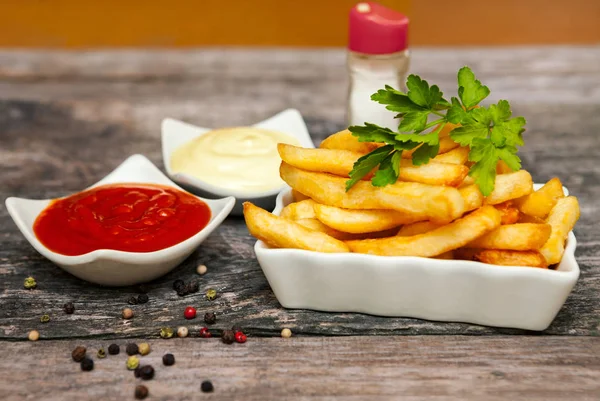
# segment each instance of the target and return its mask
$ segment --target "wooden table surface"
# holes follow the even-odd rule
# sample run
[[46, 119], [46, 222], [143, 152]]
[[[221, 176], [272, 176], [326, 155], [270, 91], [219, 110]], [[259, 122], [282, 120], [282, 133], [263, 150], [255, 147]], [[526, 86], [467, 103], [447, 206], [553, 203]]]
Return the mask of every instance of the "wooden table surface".
[[[280, 308], [253, 255], [253, 241], [240, 218], [229, 218], [188, 260], [169, 274], [149, 284], [149, 303], [132, 307], [136, 318], [124, 322], [119, 315], [136, 288], [102, 288], [72, 277], [37, 254], [18, 231], [2, 204], [0, 215], [0, 399], [114, 400], [132, 399], [136, 378], [124, 368], [125, 354], [97, 360], [94, 372], [84, 372], [69, 358], [73, 346], [84, 345], [94, 354], [97, 347], [149, 340], [155, 351], [143, 359], [157, 368], [156, 378], [148, 383], [152, 400], [241, 399], [444, 399], [476, 400], [525, 399], [600, 399], [600, 250], [598, 221], [600, 203], [600, 46], [475, 49], [415, 49], [411, 69], [450, 93], [455, 92], [455, 74], [460, 66], [468, 64], [492, 91], [491, 100], [510, 99], [515, 114], [527, 117], [526, 145], [521, 152], [524, 166], [539, 183], [557, 175], [580, 201], [583, 214], [575, 230], [578, 241], [577, 258], [582, 272], [579, 281], [552, 325], [540, 333], [456, 323], [442, 323], [405, 318], [386, 318], [350, 313], [333, 314]], [[116, 51], [92, 52], [0, 51], [0, 197], [53, 198], [77, 191], [99, 180], [132, 153], [142, 153], [162, 168], [159, 121], [169, 116], [208, 127], [253, 123], [291, 106], [302, 112], [316, 143], [344, 126], [346, 80], [344, 52], [338, 49], [308, 50], [210, 50], [182, 51]], [[181, 313], [187, 304], [218, 313], [214, 333], [238, 323], [250, 334], [247, 344], [226, 346], [216, 339], [159, 339], [159, 327], [186, 325], [196, 333], [202, 321], [185, 322]], [[173, 280], [199, 278], [201, 293], [179, 298], [171, 288]], [[178, 363], [169, 369], [162, 366], [160, 357], [166, 350], [175, 354]], [[200, 381], [211, 379], [216, 389], [212, 396], [200, 393]], [[207, 302], [201, 292], [212, 286], [221, 294], [216, 301]], [[37, 290], [23, 290], [23, 280], [30, 274], [38, 280]], [[296, 336], [290, 340], [275, 338], [283, 327], [290, 327]], [[77, 306], [74, 315], [65, 315], [61, 306], [70, 300]], [[200, 278], [194, 271], [198, 262], [208, 265], [208, 273]], [[37, 344], [25, 340], [31, 329], [42, 333]], [[44, 312], [52, 317], [48, 324], [39, 323]]]

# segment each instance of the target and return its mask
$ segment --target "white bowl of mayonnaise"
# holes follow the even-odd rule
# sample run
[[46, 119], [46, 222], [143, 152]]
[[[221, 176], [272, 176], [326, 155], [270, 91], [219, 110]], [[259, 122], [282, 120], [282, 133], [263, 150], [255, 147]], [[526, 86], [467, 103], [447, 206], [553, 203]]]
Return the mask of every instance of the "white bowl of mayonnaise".
[[189, 191], [207, 198], [220, 198], [233, 195], [237, 201], [231, 213], [233, 215], [242, 215], [242, 202], [249, 201], [268, 210], [273, 209], [277, 194], [287, 186], [279, 176], [279, 167], [281, 160], [277, 151], [277, 143], [285, 143], [298, 146], [315, 148], [301, 114], [296, 109], [287, 109], [266, 120], [247, 127], [233, 127], [214, 129], [200, 127], [174, 119], [167, 118], [162, 121], [162, 152], [166, 171], [169, 177]]

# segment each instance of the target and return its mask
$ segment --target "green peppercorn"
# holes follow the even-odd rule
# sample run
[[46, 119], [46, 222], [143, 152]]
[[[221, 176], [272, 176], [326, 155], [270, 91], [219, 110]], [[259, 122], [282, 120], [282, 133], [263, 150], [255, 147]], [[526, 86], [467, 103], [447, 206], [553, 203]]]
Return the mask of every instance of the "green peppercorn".
[[160, 331], [160, 337], [164, 339], [172, 338], [174, 333], [172, 328], [167, 327], [163, 327]]
[[211, 288], [206, 291], [206, 296], [207, 300], [211, 301], [215, 299], [216, 299], [217, 295], [217, 291], [214, 289]]
[[101, 349], [98, 349], [97, 353], [97, 357], [100, 358], [105, 358], [106, 356], [106, 352], [104, 348], [99, 348]]
[[127, 369], [130, 370], [135, 370], [139, 365], [139, 359], [135, 356], [129, 356], [126, 362]]
[[72, 352], [72, 359], [77, 362], [80, 362], [85, 358], [86, 354], [86, 348], [82, 346], [77, 346]]
[[32, 277], [27, 277], [24, 281], [24, 288], [27, 289], [33, 289], [37, 287], [37, 284], [34, 278]]
[[43, 314], [45, 315], [42, 315], [40, 319], [41, 323], [46, 323], [50, 321], [50, 316], [47, 314]]
[[142, 355], [146, 355], [150, 353], [150, 345], [147, 343], [140, 343], [138, 347], [138, 352]]

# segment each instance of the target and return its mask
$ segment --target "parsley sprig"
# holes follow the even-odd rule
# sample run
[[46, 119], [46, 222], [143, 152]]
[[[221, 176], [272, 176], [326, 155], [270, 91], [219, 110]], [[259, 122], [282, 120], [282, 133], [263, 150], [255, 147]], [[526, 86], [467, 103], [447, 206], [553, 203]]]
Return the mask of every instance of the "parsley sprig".
[[348, 128], [360, 142], [377, 142], [385, 145], [358, 159], [349, 174], [350, 179], [346, 182], [346, 191], [379, 165], [379, 167], [371, 180], [374, 186], [383, 186], [397, 182], [399, 174], [401, 155], [403, 151], [416, 149], [412, 154], [413, 165], [427, 164], [439, 152], [439, 134], [447, 122], [460, 125], [450, 132], [450, 137], [461, 145], [470, 147], [469, 160], [474, 162], [469, 172], [485, 197], [493, 191], [496, 174], [496, 166], [499, 160], [503, 160], [512, 170], [518, 170], [521, 166], [517, 146], [524, 145], [522, 136], [526, 120], [522, 117], [511, 118], [512, 114], [508, 101], [502, 100], [485, 108], [479, 104], [490, 94], [489, 88], [481, 84], [469, 67], [465, 66], [458, 71], [458, 97], [452, 97], [448, 103], [437, 85], [431, 85], [416, 75], [409, 75], [406, 85], [409, 92], [404, 93], [387, 85], [371, 96], [372, 100], [384, 105], [387, 109], [398, 113], [399, 124], [397, 132], [368, 122], [363, 126], [352, 126]]

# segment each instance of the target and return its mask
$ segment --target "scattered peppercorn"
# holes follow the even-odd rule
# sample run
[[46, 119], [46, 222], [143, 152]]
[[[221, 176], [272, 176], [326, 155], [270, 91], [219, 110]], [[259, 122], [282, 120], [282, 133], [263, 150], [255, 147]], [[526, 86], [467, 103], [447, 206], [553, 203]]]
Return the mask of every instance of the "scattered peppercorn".
[[141, 284], [137, 286], [137, 292], [141, 293], [142, 294], [147, 294], [149, 292], [149, 288], [147, 284]]
[[149, 300], [149, 299], [148, 295], [144, 294], [140, 294], [137, 298], [137, 303], [140, 304], [144, 304], [148, 302]]
[[180, 289], [185, 287], [185, 284], [183, 280], [178, 279], [173, 282], [173, 288], [176, 292], [177, 291]]
[[190, 293], [195, 293], [199, 291], [199, 284], [197, 280], [191, 280], [191, 281], [187, 283], [186, 288], [187, 292]]
[[212, 335], [207, 327], [202, 327], [204, 328], [201, 328], [199, 333], [200, 337], [205, 338], [211, 338], [212, 336]]
[[68, 314], [73, 314], [75, 310], [75, 308], [72, 302], [67, 302], [69, 303], [65, 303], [63, 307], [65, 313]]
[[207, 300], [211, 301], [215, 299], [216, 299], [217, 295], [217, 291], [214, 289], [211, 288], [206, 291], [206, 296]]
[[40, 319], [41, 323], [46, 323], [50, 321], [50, 316], [47, 314], [43, 314], [45, 315], [42, 315]]
[[201, 391], [204, 392], [213, 392], [214, 388], [212, 383], [209, 381], [203, 381], [201, 384]]
[[190, 306], [188, 306], [184, 311], [184, 317], [189, 320], [190, 319], [194, 319], [196, 316], [196, 309]]
[[72, 352], [72, 359], [76, 362], [80, 362], [85, 358], [86, 354], [86, 348], [82, 346], [77, 346]]
[[175, 358], [173, 354], [168, 353], [164, 355], [163, 355], [162, 359], [165, 366], [171, 366], [175, 364]]
[[243, 332], [239, 331], [235, 333], [235, 338], [236, 342], [240, 343], [244, 343], [247, 341], [247, 337]]
[[207, 266], [203, 265], [199, 265], [196, 270], [199, 275], [204, 275], [207, 271]]
[[24, 288], [27, 289], [35, 289], [37, 286], [37, 284], [34, 278], [32, 277], [27, 277], [24, 281]]
[[184, 284], [184, 287], [177, 290], [177, 295], [182, 297], [183, 296], [188, 295], [187, 288]]
[[173, 337], [173, 331], [171, 328], [167, 327], [163, 327], [160, 331], [160, 337], [164, 339], [167, 339]]
[[150, 353], [151, 349], [149, 344], [147, 343], [142, 343], [138, 345], [138, 350], [141, 355], [146, 355]]
[[124, 310], [123, 308], [122, 315], [123, 319], [131, 319], [134, 315], [133, 310], [132, 310], [129, 308], [125, 308]]
[[136, 305], [138, 302], [137, 297], [133, 296], [132, 295], [129, 299], [128, 297], [128, 304], [132, 305]]
[[154, 368], [150, 365], [146, 365], [140, 368], [140, 378], [143, 380], [151, 380], [154, 376]]
[[292, 335], [291, 329], [285, 328], [281, 331], [281, 337], [286, 338], [290, 338]]
[[28, 335], [28, 339], [31, 341], [36, 341], [39, 339], [40, 335], [38, 331], [36, 330], [31, 330]]
[[134, 375], [134, 377], [139, 378], [140, 376], [140, 372], [141, 366], [136, 367], [133, 371]]
[[137, 344], [133, 343], [128, 343], [126, 346], [126, 353], [131, 356], [139, 353], [139, 348]]
[[144, 399], [148, 396], [149, 392], [147, 387], [142, 385], [139, 385], [135, 387], [135, 391], [134, 394], [136, 399]]
[[106, 357], [106, 353], [105, 349], [101, 347], [102, 348], [98, 349], [97, 353], [97, 357], [101, 359]]
[[189, 332], [188, 331], [187, 327], [182, 326], [177, 329], [177, 336], [181, 338], [183, 338], [187, 337]]
[[94, 364], [93, 360], [88, 358], [83, 358], [85, 359], [81, 360], [80, 367], [81, 365], [81, 370], [85, 371], [89, 371], [93, 370], [94, 366]]
[[118, 355], [120, 352], [120, 347], [116, 344], [111, 344], [108, 348], [108, 353], [111, 355]]
[[235, 333], [231, 330], [224, 330], [222, 334], [222, 342], [226, 344], [232, 344], [235, 340]]
[[131, 370], [135, 370], [139, 365], [139, 359], [135, 356], [129, 356], [126, 362], [127, 369]]
[[204, 322], [208, 324], [214, 324], [216, 321], [216, 314], [213, 312], [206, 312], [204, 316]]
[[239, 332], [243, 332], [243, 328], [242, 330], [241, 326], [237, 325], [233, 325], [231, 329], [235, 333]]

